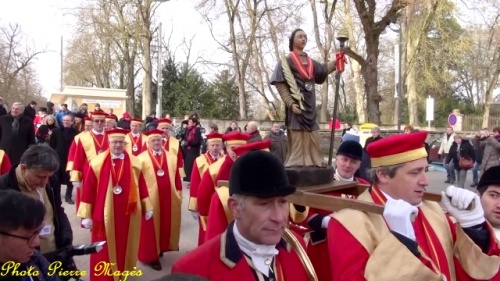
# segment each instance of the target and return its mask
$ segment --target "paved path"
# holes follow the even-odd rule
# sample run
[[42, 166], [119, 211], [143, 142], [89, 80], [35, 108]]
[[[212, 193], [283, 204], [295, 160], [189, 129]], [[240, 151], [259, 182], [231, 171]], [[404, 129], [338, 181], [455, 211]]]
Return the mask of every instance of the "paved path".
[[[163, 271], [156, 271], [138, 261], [137, 268], [143, 271], [143, 276], [139, 278], [135, 277], [130, 277], [126, 280], [141, 280], [148, 281], [168, 274], [174, 261], [189, 251], [196, 247], [197, 243], [198, 225], [187, 210], [187, 200], [189, 196], [189, 190], [185, 187], [183, 193], [182, 221], [181, 226], [180, 251], [176, 252], [166, 253], [160, 260], [163, 267]], [[65, 209], [73, 228], [74, 234], [74, 245], [90, 243], [90, 236], [89, 231], [81, 228], [79, 224], [81, 220], [76, 217], [74, 205], [69, 205], [64, 202], [63, 205]], [[439, 192], [448, 186], [444, 181], [446, 177], [445, 173], [437, 170], [427, 172], [431, 183], [427, 190], [431, 192]], [[89, 275], [89, 256], [74, 257], [79, 269], [86, 270]], [[468, 172], [466, 186], [470, 186], [472, 179], [472, 173]], [[81, 279], [84, 280], [89, 280], [88, 276]]]

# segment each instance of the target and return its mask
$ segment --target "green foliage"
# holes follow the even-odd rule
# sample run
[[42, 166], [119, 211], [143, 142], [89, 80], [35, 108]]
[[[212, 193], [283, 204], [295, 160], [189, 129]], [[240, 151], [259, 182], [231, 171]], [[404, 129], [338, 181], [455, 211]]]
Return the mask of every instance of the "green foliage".
[[[164, 62], [162, 72], [162, 106], [163, 112], [156, 114], [163, 116], [168, 113], [172, 116], [181, 116], [195, 112], [206, 118], [231, 119], [236, 119], [239, 113], [238, 108], [238, 90], [235, 78], [228, 70], [224, 70], [220, 73], [216, 75], [215, 80], [211, 82], [204, 79], [200, 73], [191, 66], [185, 63], [178, 64], [173, 57], [168, 57]], [[154, 81], [152, 85], [152, 100], [157, 101], [157, 85]], [[139, 94], [137, 101], [136, 111], [141, 113], [142, 102], [142, 98]]]

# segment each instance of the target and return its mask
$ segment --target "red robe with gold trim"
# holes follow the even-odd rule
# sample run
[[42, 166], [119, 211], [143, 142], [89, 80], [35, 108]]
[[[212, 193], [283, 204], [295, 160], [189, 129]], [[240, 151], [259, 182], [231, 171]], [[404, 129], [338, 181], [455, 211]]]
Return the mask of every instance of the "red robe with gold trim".
[[[415, 231], [420, 257], [416, 257], [388, 228], [382, 216], [349, 209], [342, 210], [333, 214], [328, 227], [328, 245], [331, 262], [333, 280], [424, 280], [428, 281], [439, 280], [465, 280], [467, 274], [481, 280], [489, 280], [497, 272], [500, 265], [500, 257], [483, 254], [481, 250], [468, 236], [458, 224], [453, 224], [436, 202], [423, 201], [413, 225]], [[386, 201], [385, 197], [375, 184], [370, 190], [366, 190], [357, 199], [382, 205]], [[490, 251], [498, 251], [498, 243], [490, 243]]]
[[[211, 164], [217, 162], [212, 157], [209, 152], [205, 153], [196, 158], [191, 174], [190, 187], [190, 195], [188, 207], [188, 210], [193, 211], [198, 211], [197, 196], [198, 191], [201, 180], [201, 177]], [[202, 220], [198, 218], [199, 224], [198, 246], [203, 244], [206, 229], [206, 225], [202, 224]], [[219, 158], [224, 156], [221, 152]]]
[[[77, 216], [81, 218], [89, 218], [93, 220], [93, 226], [91, 230], [91, 242], [106, 241], [104, 248], [98, 253], [90, 255], [90, 281], [98, 281], [117, 281], [124, 278], [110, 276], [112, 272], [122, 272], [126, 270], [133, 270], [136, 265], [139, 241], [141, 217], [145, 213], [153, 209], [145, 186], [138, 186], [138, 181], [141, 171], [141, 164], [138, 159], [124, 152], [126, 158], [112, 160], [108, 150], [91, 160], [83, 185], [82, 198]], [[103, 271], [100, 262], [111, 262], [110, 272], [95, 276]], [[114, 194], [113, 187], [117, 184], [122, 188], [121, 194]], [[113, 163], [119, 180], [116, 184], [112, 174]], [[122, 175], [118, 176], [121, 169]]]
[[[175, 262], [172, 267], [172, 273], [185, 273], [197, 275], [213, 281], [231, 280], [246, 281], [255, 281], [258, 273], [250, 266], [235, 239], [231, 223], [227, 230], [222, 234], [190, 252]], [[277, 275], [276, 279], [279, 281], [291, 280], [296, 281], [310, 281], [308, 273], [315, 277], [314, 270], [305, 252], [304, 247], [303, 240], [287, 229], [288, 236], [284, 235], [282, 240], [277, 246], [279, 252], [273, 261], [273, 270]]]
[[[139, 186], [148, 190], [149, 196], [154, 209], [153, 218], [147, 221], [143, 218], [142, 219], [139, 252], [138, 259], [142, 262], [149, 263], [157, 260], [160, 253], [179, 250], [179, 244], [181, 220], [182, 183], [177, 165], [177, 159], [163, 149], [161, 155], [153, 155], [153, 152], [149, 150], [143, 152], [138, 157], [142, 165], [142, 173], [139, 179]], [[160, 165], [165, 174], [161, 177], [156, 174], [159, 169], [157, 165]], [[155, 158], [156, 162], [151, 158]]]
[[[74, 150], [72, 162], [72, 170], [70, 174], [70, 182], [81, 182], [83, 187], [83, 182], [86, 178], [86, 174], [88, 170], [89, 166], [89, 162], [98, 155], [99, 151], [103, 151], [107, 150], [109, 146], [109, 142], [107, 137], [105, 133], [102, 135], [96, 135], [91, 131], [85, 131], [77, 135], [79, 136], [77, 141], [75, 141], [76, 146]], [[81, 199], [81, 190], [77, 189], [77, 194], [76, 198], [77, 206], [77, 212], [79, 207], [79, 203]]]
[[[136, 156], [140, 155], [143, 152], [147, 150], [147, 146], [146, 142], [147, 138], [148, 137], [143, 134], [138, 134], [140, 135], [136, 138], [132, 137], [132, 133], [128, 133], [125, 138], [126, 144], [127, 142], [125, 149], [129, 154]], [[133, 147], [135, 143], [137, 146], [137, 151], [133, 151]]]
[[212, 196], [209, 211], [205, 237], [205, 241], [208, 241], [213, 238], [221, 234], [225, 231], [229, 224], [234, 218], [227, 204], [227, 201], [229, 197], [229, 188], [225, 186], [216, 187], [216, 191]]
[[200, 219], [205, 221], [205, 226], [207, 223], [210, 206], [212, 199], [212, 195], [214, 194], [216, 185], [219, 180], [229, 180], [230, 170], [234, 162], [227, 154], [224, 157], [218, 160], [210, 166], [205, 172], [202, 177], [200, 184], [198, 188], [197, 197], [198, 208]]
[[8, 156], [5, 152], [4, 150], [0, 150], [0, 175], [2, 175], [8, 173], [12, 165], [10, 160]]
[[180, 142], [175, 137], [169, 136], [167, 140], [168, 141], [164, 141], [164, 147], [166, 150], [177, 158], [177, 167], [178, 167], [181, 178], [183, 178], [186, 176], [184, 171], [182, 150], [181, 152], [180, 147]]
[[[297, 212], [291, 203], [290, 212], [292, 218], [292, 222], [311, 230], [309, 233], [309, 241], [307, 244], [307, 253], [316, 271], [318, 277], [318, 281], [327, 281], [332, 279], [332, 275], [330, 265], [330, 261], [326, 236], [326, 229], [321, 228], [321, 224], [324, 217], [329, 215], [333, 212], [314, 208], [306, 208], [306, 212]], [[330, 192], [328, 195], [339, 197], [346, 197], [347, 195], [336, 192]], [[370, 183], [361, 178], [355, 178], [356, 181], [362, 184], [368, 184]]]

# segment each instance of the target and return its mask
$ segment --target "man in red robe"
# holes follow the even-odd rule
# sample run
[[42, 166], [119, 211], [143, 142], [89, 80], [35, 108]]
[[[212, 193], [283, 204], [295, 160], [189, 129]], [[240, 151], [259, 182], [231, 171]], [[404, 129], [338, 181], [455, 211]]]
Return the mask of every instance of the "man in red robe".
[[91, 229], [91, 242], [106, 241], [103, 249], [98, 253], [90, 255], [90, 280], [112, 280], [117, 281], [123, 278], [120, 274], [126, 270], [133, 271], [136, 265], [140, 235], [141, 213], [148, 221], [153, 215], [153, 210], [146, 186], [139, 186], [138, 182], [141, 172], [141, 164], [139, 160], [125, 151], [125, 136], [129, 130], [117, 129], [107, 131], [109, 142], [109, 148], [91, 160], [83, 185], [82, 198], [77, 216], [82, 218], [82, 226], [87, 229]]
[[[229, 197], [229, 188], [226, 186], [216, 186], [216, 189], [212, 196], [208, 216], [205, 239], [207, 241], [223, 233], [229, 224], [234, 218], [231, 213], [227, 204], [227, 200]], [[233, 148], [236, 158], [238, 158], [251, 151], [261, 150], [264, 151], [268, 151], [272, 140], [268, 139], [268, 140], [250, 143]]]
[[[441, 207], [438, 203], [424, 200], [425, 189], [429, 182], [427, 174], [427, 153], [424, 146], [427, 131], [411, 134], [402, 134], [390, 136], [369, 145], [367, 151], [371, 159], [372, 169], [371, 174], [374, 184], [356, 199], [385, 206], [383, 216], [350, 209], [345, 209], [333, 214], [328, 226], [327, 235], [333, 280], [463, 280], [464, 274], [480, 280], [488, 280], [496, 274], [500, 265], [500, 256], [487, 254], [498, 250], [498, 243], [490, 238], [494, 235], [490, 225], [484, 220], [484, 212], [476, 194], [465, 189], [449, 186], [441, 195]], [[446, 210], [457, 222], [452, 222], [442, 208]]]
[[157, 121], [158, 124], [157, 129], [163, 131], [163, 144], [165, 149], [177, 159], [177, 167], [182, 178], [184, 178], [185, 174], [183, 166], [183, 156], [180, 147], [180, 142], [175, 137], [170, 135], [171, 131], [172, 123], [171, 119], [165, 118], [159, 119]]
[[[308, 233], [309, 239], [307, 246], [307, 252], [318, 276], [319, 281], [328, 280], [332, 280], [326, 235], [326, 231], [330, 218], [331, 212], [323, 210], [294, 205], [292, 204], [290, 208], [290, 212], [293, 223], [298, 224], [312, 231]], [[362, 159], [363, 149], [359, 142], [352, 140], [348, 140], [343, 142], [338, 148], [335, 160], [335, 170], [334, 179], [340, 181], [356, 181], [363, 184], [369, 184], [366, 180], [354, 176], [357, 170], [360, 168]], [[336, 192], [331, 192], [327, 195], [342, 197], [353, 198], [354, 196], [343, 194]]]
[[85, 118], [84, 116], [84, 131], [88, 131], [92, 130], [93, 126], [93, 122], [92, 119], [86, 116]]
[[155, 129], [146, 133], [148, 145], [149, 149], [140, 154], [138, 158], [141, 162], [142, 166], [142, 173], [139, 179], [139, 187], [147, 190], [153, 206], [154, 214], [153, 219], [148, 221], [142, 220], [140, 243], [138, 259], [142, 262], [148, 263], [156, 270], [161, 270], [162, 268], [159, 258], [163, 252], [179, 250], [179, 244], [181, 220], [182, 186], [182, 181], [178, 169], [175, 168], [177, 159], [163, 148], [162, 139], [163, 131]]
[[247, 141], [250, 137], [250, 135], [239, 132], [231, 132], [225, 134], [222, 136], [226, 150], [226, 155], [210, 165], [203, 175], [198, 188], [197, 197], [198, 209], [202, 225], [207, 225], [207, 219], [212, 195], [214, 194], [217, 181], [222, 180], [228, 180], [230, 170], [236, 158], [236, 154], [233, 152], [233, 148], [247, 143]]
[[193, 167], [191, 174], [190, 189], [190, 195], [188, 209], [192, 213], [194, 218], [199, 221], [199, 228], [198, 245], [202, 245], [204, 240], [206, 229], [206, 225], [203, 225], [199, 217], [197, 202], [197, 196], [199, 185], [201, 181], [201, 177], [211, 164], [215, 163], [219, 159], [225, 155], [222, 152], [222, 135], [216, 132], [212, 132], [206, 136], [207, 140], [207, 152], [203, 154], [196, 158]]
[[76, 197], [75, 195], [76, 210], [78, 211], [81, 195], [82, 180], [86, 179], [86, 174], [89, 167], [89, 162], [94, 158], [108, 149], [108, 139], [105, 134], [104, 130], [105, 122], [105, 113], [101, 112], [93, 112], [92, 115], [93, 126], [92, 130], [83, 132], [77, 135], [79, 137], [75, 139], [75, 147], [72, 155], [70, 147], [70, 153], [68, 157], [72, 157], [72, 159], [68, 159], [68, 166], [71, 165], [70, 180], [73, 184], [73, 187], [76, 188]]
[[126, 151], [130, 154], [137, 156], [143, 152], [147, 150], [146, 137], [141, 132], [143, 121], [142, 119], [132, 118], [130, 124], [130, 128], [131, 130], [129, 134], [127, 134], [126, 139], [127, 144], [126, 145]]
[[257, 280], [286, 280], [303, 281], [316, 280], [316, 275], [305, 252], [303, 240], [287, 229], [287, 225], [289, 214], [289, 204], [285, 197], [295, 192], [296, 188], [289, 183], [283, 164], [269, 152], [261, 151], [252, 151], [237, 159], [231, 171], [229, 197], [227, 204], [234, 219], [224, 233], [200, 246], [175, 262], [172, 267], [172, 272], [195, 274], [213, 281], [226, 280], [252, 281]]

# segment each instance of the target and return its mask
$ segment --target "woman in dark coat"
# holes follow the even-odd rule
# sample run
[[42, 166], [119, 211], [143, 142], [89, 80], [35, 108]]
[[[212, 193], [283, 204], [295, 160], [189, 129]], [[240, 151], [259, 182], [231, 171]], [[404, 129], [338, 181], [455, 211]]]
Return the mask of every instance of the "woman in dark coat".
[[474, 149], [472, 145], [468, 140], [464, 140], [458, 133], [454, 137], [454, 141], [451, 147], [447, 156], [446, 163], [453, 161], [454, 167], [456, 172], [457, 182], [458, 183], [454, 185], [458, 187], [464, 188], [467, 175], [467, 171], [473, 167], [466, 169], [460, 167], [459, 162], [460, 162], [460, 158], [469, 159], [474, 163], [475, 161], [475, 154]]
[[185, 133], [181, 142], [181, 145], [184, 157], [184, 168], [186, 175], [185, 181], [190, 181], [192, 168], [195, 160], [200, 154], [200, 149], [202, 142], [202, 137], [200, 129], [198, 122], [196, 118], [191, 117], [188, 121], [188, 124]]

